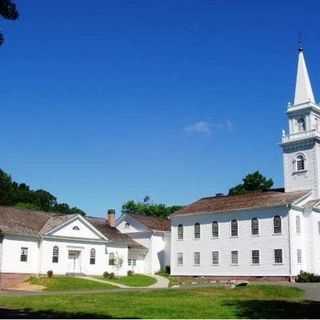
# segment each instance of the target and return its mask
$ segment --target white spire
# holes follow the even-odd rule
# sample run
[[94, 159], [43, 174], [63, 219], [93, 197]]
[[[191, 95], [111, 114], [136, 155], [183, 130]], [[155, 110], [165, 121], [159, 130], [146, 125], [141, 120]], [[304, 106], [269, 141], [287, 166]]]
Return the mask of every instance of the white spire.
[[294, 105], [300, 104], [308, 102], [315, 103], [315, 100], [309, 76], [304, 57], [303, 51], [300, 47], [299, 51], [298, 64], [297, 73], [296, 84], [294, 101]]

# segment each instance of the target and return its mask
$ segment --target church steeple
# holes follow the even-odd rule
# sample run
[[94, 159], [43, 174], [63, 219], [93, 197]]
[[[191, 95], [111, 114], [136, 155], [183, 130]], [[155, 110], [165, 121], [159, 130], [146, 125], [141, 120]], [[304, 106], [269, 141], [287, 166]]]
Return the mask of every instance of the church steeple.
[[310, 80], [309, 76], [304, 57], [304, 53], [302, 48], [299, 49], [298, 62], [296, 84], [294, 101], [294, 105], [297, 105], [306, 103], [310, 102], [315, 104], [315, 100]]

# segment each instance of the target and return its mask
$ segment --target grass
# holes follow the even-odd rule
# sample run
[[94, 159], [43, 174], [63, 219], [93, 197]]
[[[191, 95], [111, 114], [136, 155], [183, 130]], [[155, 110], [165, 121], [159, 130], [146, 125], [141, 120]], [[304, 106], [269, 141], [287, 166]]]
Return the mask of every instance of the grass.
[[125, 291], [121, 292], [110, 292], [90, 294], [70, 294], [46, 296], [0, 296], [0, 317], [33, 317], [70, 318], [74, 317], [83, 318], [314, 318], [320, 316], [320, 302], [303, 302], [303, 291], [291, 287], [267, 285], [252, 285], [252, 286], [233, 289], [217, 288], [169, 289], [147, 291], [143, 290], [132, 292]]
[[40, 285], [46, 287], [45, 291], [62, 291], [66, 290], [91, 289], [110, 289], [115, 287], [106, 283], [106, 284], [78, 278], [62, 276], [56, 276], [52, 278], [42, 277], [32, 277], [28, 280], [31, 284]]
[[125, 285], [131, 287], [147, 287], [152, 285], [156, 283], [157, 281], [154, 277], [146, 276], [148, 275], [138, 274], [134, 274], [130, 276], [117, 277], [112, 279], [105, 278], [107, 279], [105, 279], [100, 277], [98, 278], [102, 279], [119, 284]]

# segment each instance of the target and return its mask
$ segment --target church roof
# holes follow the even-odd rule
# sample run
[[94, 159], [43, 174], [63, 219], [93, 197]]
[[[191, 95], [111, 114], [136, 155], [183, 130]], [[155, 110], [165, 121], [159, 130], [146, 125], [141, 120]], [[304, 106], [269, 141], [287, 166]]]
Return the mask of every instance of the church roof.
[[173, 213], [170, 217], [182, 215], [212, 213], [222, 213], [239, 211], [244, 210], [264, 208], [284, 206], [289, 205], [308, 193], [309, 191], [286, 192], [272, 191], [266, 191], [264, 192], [252, 192], [242, 195], [209, 197], [203, 198]]
[[[68, 215], [59, 213], [52, 213], [26, 209], [20, 209], [13, 207], [0, 206], [0, 233], [5, 234], [11, 234], [29, 236], [38, 237], [45, 234], [56, 227], [76, 217], [78, 214], [72, 214]], [[118, 229], [109, 225], [105, 219], [92, 217], [84, 217], [86, 220], [111, 241], [127, 243], [129, 248], [145, 248], [124, 234], [120, 233]]]

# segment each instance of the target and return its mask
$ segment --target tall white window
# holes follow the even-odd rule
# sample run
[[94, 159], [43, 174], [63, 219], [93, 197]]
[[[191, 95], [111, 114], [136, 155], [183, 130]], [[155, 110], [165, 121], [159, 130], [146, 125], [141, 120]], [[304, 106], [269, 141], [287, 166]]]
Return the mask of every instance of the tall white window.
[[58, 246], [54, 246], [53, 248], [52, 257], [52, 263], [58, 263], [59, 259], [59, 248]]
[[282, 264], [283, 262], [283, 254], [282, 249], [275, 249], [274, 252], [274, 263], [277, 264]]
[[200, 265], [200, 252], [194, 252], [194, 265], [196, 265], [196, 266]]
[[259, 264], [260, 262], [260, 251], [258, 250], [252, 250], [252, 264]]
[[28, 260], [28, 248], [24, 247], [21, 248], [20, 261], [23, 262], [27, 262]]
[[213, 221], [212, 224], [212, 237], [216, 238], [219, 237], [219, 226], [217, 221]]
[[281, 217], [279, 216], [274, 216], [273, 220], [274, 232], [276, 234], [278, 234], [282, 232], [281, 223]]
[[238, 251], [234, 250], [235, 251], [231, 251], [231, 264], [234, 265], [238, 265], [239, 259]]
[[212, 264], [214, 265], [218, 265], [219, 263], [219, 251], [213, 251], [212, 254]]
[[234, 219], [234, 220], [231, 221], [231, 236], [238, 236], [238, 221]]
[[320, 235], [320, 220], [318, 223], [318, 232]]
[[301, 249], [297, 249], [297, 263], [300, 264], [302, 263], [302, 250]]
[[305, 159], [303, 155], [298, 155], [296, 158], [296, 169], [297, 171], [301, 171], [305, 170]]
[[96, 258], [96, 251], [93, 247], [90, 251], [90, 264], [93, 265], [95, 264]]
[[296, 233], [301, 233], [301, 220], [300, 216], [296, 216]]
[[199, 223], [195, 223], [194, 226], [194, 237], [195, 239], [199, 239], [200, 237], [200, 225]]
[[178, 240], [183, 240], [183, 226], [184, 225], [180, 224], [178, 226]]
[[179, 252], [181, 253], [177, 253], [177, 264], [178, 266], [182, 266], [183, 264], [183, 253]]
[[251, 231], [252, 235], [258, 235], [259, 233], [259, 222], [257, 218], [252, 218], [251, 223]]

